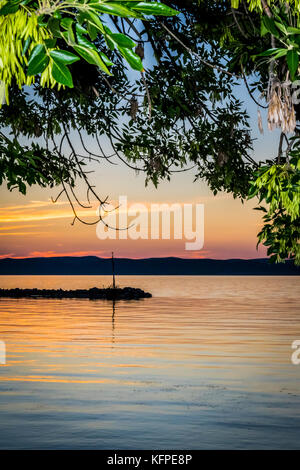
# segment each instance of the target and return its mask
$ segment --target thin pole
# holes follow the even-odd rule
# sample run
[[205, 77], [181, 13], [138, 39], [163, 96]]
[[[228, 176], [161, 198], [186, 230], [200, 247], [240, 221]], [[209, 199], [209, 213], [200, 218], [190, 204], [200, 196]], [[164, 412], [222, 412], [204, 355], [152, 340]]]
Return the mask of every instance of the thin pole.
[[111, 259], [112, 263], [112, 267], [113, 283], [113, 287], [115, 290], [116, 285], [115, 284], [115, 271], [114, 267], [115, 269], [114, 260], [114, 254], [112, 251], [112, 257]]

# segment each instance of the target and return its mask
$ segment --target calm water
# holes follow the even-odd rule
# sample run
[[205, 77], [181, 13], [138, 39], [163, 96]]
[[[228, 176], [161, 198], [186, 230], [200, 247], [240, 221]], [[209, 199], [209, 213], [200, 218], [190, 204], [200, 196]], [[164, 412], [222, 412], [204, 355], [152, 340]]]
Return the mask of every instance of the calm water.
[[[140, 301], [120, 301], [113, 307], [109, 301], [24, 299], [0, 299], [0, 339], [6, 343], [7, 363], [0, 367], [0, 448], [164, 449], [281, 448], [300, 448], [300, 367], [291, 363], [291, 343], [300, 337], [300, 304], [299, 277], [118, 277], [119, 285], [138, 286], [153, 293], [153, 298]], [[73, 276], [0, 277], [0, 287], [79, 288], [108, 285], [111, 279], [105, 277]]]

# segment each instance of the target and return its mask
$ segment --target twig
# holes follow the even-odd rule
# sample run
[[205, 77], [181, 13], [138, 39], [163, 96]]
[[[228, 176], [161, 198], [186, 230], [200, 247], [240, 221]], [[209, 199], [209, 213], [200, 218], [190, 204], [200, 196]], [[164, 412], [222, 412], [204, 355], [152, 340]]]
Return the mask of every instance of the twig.
[[189, 54], [196, 56], [200, 61], [211, 68], [223, 73], [224, 73], [232, 77], [240, 78], [237, 75], [230, 72], [217, 65], [212, 64], [203, 59], [199, 54], [195, 52], [183, 43], [166, 25], [161, 22], [160, 21], [161, 26], [180, 44], [189, 52]]
[[260, 107], [264, 109], [268, 109], [268, 106], [261, 105], [255, 98], [252, 93], [250, 89], [245, 75], [243, 66], [241, 66], [242, 70], [242, 76], [248, 92], [253, 101]]
[[148, 102], [149, 116], [149, 120], [151, 120], [152, 116], [152, 106], [151, 99], [148, 86], [143, 72], [141, 72], [141, 74], [142, 80], [146, 90], [147, 98]]

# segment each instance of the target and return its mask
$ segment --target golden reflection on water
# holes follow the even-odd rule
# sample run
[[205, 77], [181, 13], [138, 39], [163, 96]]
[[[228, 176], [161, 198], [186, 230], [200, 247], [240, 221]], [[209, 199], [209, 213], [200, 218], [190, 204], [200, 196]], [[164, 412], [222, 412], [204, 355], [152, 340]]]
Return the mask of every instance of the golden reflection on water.
[[[112, 303], [107, 301], [26, 299], [0, 299], [1, 314], [0, 337], [7, 345], [7, 363], [28, 372], [36, 370], [65, 372], [69, 379], [76, 362], [76, 374], [87, 374], [86, 365], [95, 370], [106, 367], [116, 369], [121, 376], [125, 367], [173, 369], [184, 363], [187, 368], [220, 368], [233, 364], [242, 366], [254, 363], [256, 368], [288, 366], [291, 352], [290, 345], [293, 340], [300, 337], [298, 279], [294, 277], [285, 278], [221, 277], [128, 277], [119, 279], [120, 285], [138, 285], [154, 293], [154, 298], [137, 301]], [[107, 278], [54, 276], [32, 277], [8, 277], [2, 285], [8, 286], [31, 287], [35, 286], [73, 288], [107, 284]], [[9, 375], [1, 374], [0, 380], [14, 380], [13, 367]], [[24, 374], [23, 378], [28, 381], [32, 376]], [[125, 363], [118, 361], [123, 356]], [[159, 297], [159, 290], [165, 295]]]
[[[292, 342], [300, 338], [299, 281], [296, 277], [212, 277], [123, 276], [118, 279], [120, 285], [137, 286], [153, 293], [154, 298], [140, 301], [124, 301], [113, 303], [108, 301], [79, 299], [0, 299], [0, 339], [6, 343], [7, 365], [0, 368], [0, 396], [5, 399], [0, 404], [0, 410], [12, 415], [14, 405], [9, 401], [14, 394], [22, 394], [21, 389], [1, 389], [6, 386], [20, 383], [20, 387], [41, 384], [38, 401], [56, 385], [56, 394], [64, 391], [80, 402], [78, 406], [81, 413], [86, 413], [89, 401], [99, 394], [118, 397], [112, 406], [132, 410], [137, 396], [150, 406], [155, 397], [161, 397], [163, 404], [158, 406], [163, 416], [175, 403], [182, 408], [178, 416], [189, 406], [199, 406], [198, 392], [207, 393], [204, 406], [209, 406], [220, 387], [232, 393], [272, 394], [299, 397], [300, 368], [291, 364]], [[104, 276], [13, 276], [0, 279], [1, 287], [80, 288], [108, 285], [111, 280]], [[217, 404], [223, 409], [231, 405], [234, 409], [235, 397], [221, 405], [223, 395], [219, 395]], [[20, 417], [25, 409], [20, 398]], [[133, 402], [127, 403], [128, 395]]]

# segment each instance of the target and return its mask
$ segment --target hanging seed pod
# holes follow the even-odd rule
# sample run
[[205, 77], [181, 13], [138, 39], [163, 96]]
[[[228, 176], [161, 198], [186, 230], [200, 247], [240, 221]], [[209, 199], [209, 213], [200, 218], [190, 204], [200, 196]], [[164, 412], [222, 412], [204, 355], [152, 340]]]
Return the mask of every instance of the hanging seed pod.
[[271, 96], [268, 111], [268, 126], [269, 130], [273, 130], [278, 127], [281, 127], [281, 123], [283, 115], [282, 111], [281, 100], [280, 100], [276, 90], [275, 87], [271, 92]]
[[142, 43], [140, 42], [139, 42], [135, 50], [135, 52], [141, 59], [142, 60], [143, 60], [145, 55], [144, 52], [144, 47]]
[[264, 131], [262, 122], [262, 118], [261, 113], [259, 108], [257, 109], [258, 121], [258, 127], [261, 134], [264, 134]]
[[292, 108], [289, 117], [288, 122], [289, 132], [294, 132], [296, 127], [296, 116], [294, 107], [292, 104]]
[[159, 171], [161, 168], [161, 163], [159, 157], [154, 157], [154, 159], [152, 161], [152, 167], [155, 171]]
[[217, 160], [217, 164], [221, 167], [222, 167], [227, 163], [229, 159], [228, 155], [224, 152], [223, 151], [219, 151], [218, 153]]
[[136, 118], [138, 110], [138, 102], [136, 98], [134, 97], [132, 97], [130, 101], [130, 118], [131, 116], [132, 120], [136, 120]]
[[150, 148], [148, 151], [148, 157], [149, 165], [153, 171], [160, 171], [162, 167], [162, 163], [161, 162], [160, 157], [155, 155], [154, 152], [153, 148]]
[[296, 125], [296, 119], [294, 107], [292, 101], [291, 86], [291, 82], [286, 82], [280, 83], [278, 80], [274, 81], [270, 89], [269, 98], [270, 98], [268, 110], [268, 126], [269, 130], [273, 130], [276, 128], [281, 128], [282, 132], [287, 133], [293, 133], [295, 129]]
[[39, 124], [36, 124], [34, 130], [34, 134], [36, 137], [40, 137], [41, 136], [43, 132], [41, 126], [40, 128]]
[[197, 105], [196, 107], [195, 105], [194, 112], [194, 116], [197, 117], [203, 115], [203, 109], [201, 105]]

